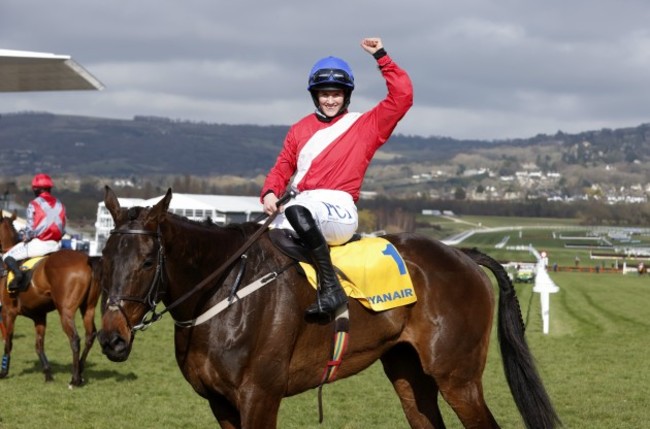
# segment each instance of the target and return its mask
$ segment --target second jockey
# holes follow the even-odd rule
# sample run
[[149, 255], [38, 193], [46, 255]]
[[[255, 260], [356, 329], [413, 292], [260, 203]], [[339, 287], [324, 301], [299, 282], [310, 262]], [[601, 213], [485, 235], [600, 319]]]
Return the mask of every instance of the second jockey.
[[35, 197], [29, 204], [26, 210], [27, 222], [25, 228], [18, 232], [22, 240], [4, 254], [3, 260], [6, 265], [14, 274], [14, 279], [8, 286], [9, 291], [15, 291], [19, 286], [23, 276], [19, 266], [18, 261], [51, 253], [60, 249], [60, 241], [65, 233], [66, 217], [66, 210], [62, 202], [50, 193], [54, 185], [52, 179], [46, 174], [41, 173], [34, 176], [32, 183], [32, 187]]

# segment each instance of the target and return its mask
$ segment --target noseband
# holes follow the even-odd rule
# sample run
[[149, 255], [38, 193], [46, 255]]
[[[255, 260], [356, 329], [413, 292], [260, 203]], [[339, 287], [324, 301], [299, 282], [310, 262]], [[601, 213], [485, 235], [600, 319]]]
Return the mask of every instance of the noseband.
[[[145, 330], [154, 322], [160, 319], [164, 311], [159, 314], [156, 310], [156, 300], [162, 288], [163, 282], [163, 278], [162, 274], [164, 262], [164, 248], [161, 238], [160, 230], [155, 232], [142, 229], [112, 229], [109, 234], [129, 234], [150, 236], [157, 240], [159, 244], [158, 253], [158, 261], [155, 274], [151, 284], [148, 289], [145, 297], [139, 297], [122, 295], [114, 296], [109, 296], [106, 302], [107, 308], [118, 309], [125, 319], [128, 326], [131, 331]], [[138, 325], [132, 326], [122, 305], [124, 301], [136, 302], [147, 307], [147, 311]]]

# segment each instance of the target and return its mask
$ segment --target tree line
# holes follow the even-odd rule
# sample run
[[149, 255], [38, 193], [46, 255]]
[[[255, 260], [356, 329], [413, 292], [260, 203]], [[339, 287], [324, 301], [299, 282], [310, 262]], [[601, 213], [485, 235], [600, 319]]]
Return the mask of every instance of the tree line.
[[[387, 230], [413, 231], [418, 228], [416, 216], [426, 210], [450, 211], [457, 215], [501, 216], [539, 218], [577, 219], [582, 225], [623, 226], [643, 226], [650, 225], [650, 204], [616, 204], [612, 205], [599, 201], [553, 202], [542, 200], [512, 201], [471, 201], [458, 199], [406, 198], [380, 196], [374, 199], [363, 199], [358, 202], [362, 231]], [[119, 197], [147, 199], [164, 194], [170, 186], [175, 193], [188, 193], [256, 196], [261, 191], [259, 181], [236, 181], [208, 184], [208, 182], [187, 176], [178, 176], [164, 181], [147, 181], [136, 186], [112, 186]], [[65, 203], [70, 221], [78, 224], [92, 225], [95, 221], [98, 203], [104, 199], [104, 184], [94, 180], [83, 180], [77, 189], [56, 189], [52, 192]], [[18, 187], [15, 182], [0, 182], [0, 196], [5, 204], [10, 200], [24, 207], [33, 197], [32, 190]]]

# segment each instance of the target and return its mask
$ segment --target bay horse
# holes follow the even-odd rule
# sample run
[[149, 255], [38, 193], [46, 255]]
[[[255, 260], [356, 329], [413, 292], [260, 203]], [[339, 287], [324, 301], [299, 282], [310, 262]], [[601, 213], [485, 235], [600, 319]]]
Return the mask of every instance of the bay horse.
[[[305, 321], [303, 312], [314, 300], [315, 291], [293, 265], [294, 261], [275, 248], [262, 224], [248, 223], [219, 226], [196, 222], [168, 212], [172, 189], [153, 207], [121, 208], [115, 194], [107, 185], [104, 202], [115, 223], [102, 254], [102, 322], [98, 340], [107, 358], [118, 363], [128, 359], [136, 332], [151, 324], [167, 311], [176, 322], [174, 338], [176, 361], [183, 375], [197, 393], [207, 400], [220, 427], [253, 429], [276, 428], [281, 399], [320, 386], [324, 369], [332, 353], [333, 323]], [[506, 378], [526, 428], [553, 428], [561, 424], [538, 374], [524, 335], [522, 316], [514, 288], [501, 264], [477, 250], [461, 251], [424, 236], [408, 233], [384, 236], [401, 252], [416, 290], [417, 303], [374, 313], [352, 299], [349, 304], [349, 343], [336, 378], [352, 377], [379, 359], [398, 396], [411, 428], [445, 428], [437, 398], [440, 393], [466, 428], [499, 428], [485, 401], [482, 382], [496, 301], [491, 281], [480, 265], [491, 269], [498, 281], [498, 334]], [[246, 284], [240, 291], [264, 279], [275, 280], [257, 291], [230, 301], [233, 285]], [[156, 303], [163, 302], [165, 310], [157, 314]], [[186, 323], [203, 319], [204, 323]]]
[[[51, 367], [44, 349], [44, 344], [48, 313], [56, 309], [59, 313], [62, 327], [68, 338], [72, 353], [72, 377], [68, 387], [81, 386], [84, 381], [82, 376], [86, 359], [96, 337], [95, 312], [100, 295], [99, 281], [94, 274], [94, 269], [99, 269], [99, 257], [90, 257], [82, 252], [69, 249], [62, 249], [48, 255], [35, 266], [29, 286], [25, 291], [10, 294], [6, 287], [7, 275], [3, 276], [0, 286], [1, 317], [5, 326], [4, 339], [4, 352], [0, 369], [0, 379], [7, 377], [9, 373], [15, 323], [18, 314], [24, 316], [34, 321], [36, 337], [36, 350], [46, 381], [53, 381]], [[0, 241], [4, 252], [20, 240], [13, 223], [17, 214], [13, 212], [12, 216], [2, 216], [0, 223]], [[75, 325], [75, 315], [78, 309], [81, 315], [85, 331], [84, 347], [82, 353], [80, 347], [80, 338]]]

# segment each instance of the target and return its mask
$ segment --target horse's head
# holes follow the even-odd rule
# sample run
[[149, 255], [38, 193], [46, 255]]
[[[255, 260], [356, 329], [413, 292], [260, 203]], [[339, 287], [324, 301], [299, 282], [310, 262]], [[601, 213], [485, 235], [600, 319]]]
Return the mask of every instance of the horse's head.
[[13, 221], [17, 218], [17, 214], [15, 209], [10, 216], [5, 216], [5, 212], [2, 210], [2, 215], [0, 219], [0, 251], [3, 253], [10, 249], [11, 247], [19, 241], [19, 237], [17, 232], [14, 226]]
[[119, 362], [127, 359], [130, 353], [135, 331], [145, 327], [152, 321], [145, 318], [153, 312], [155, 305], [159, 300], [162, 271], [163, 252], [160, 225], [164, 222], [172, 195], [171, 188], [156, 206], [146, 208], [140, 207], [122, 208], [113, 191], [106, 186], [104, 202], [114, 221], [115, 227], [111, 232], [102, 253], [102, 274], [100, 280], [103, 294], [102, 303], [102, 327], [98, 339], [104, 353], [110, 360]]

